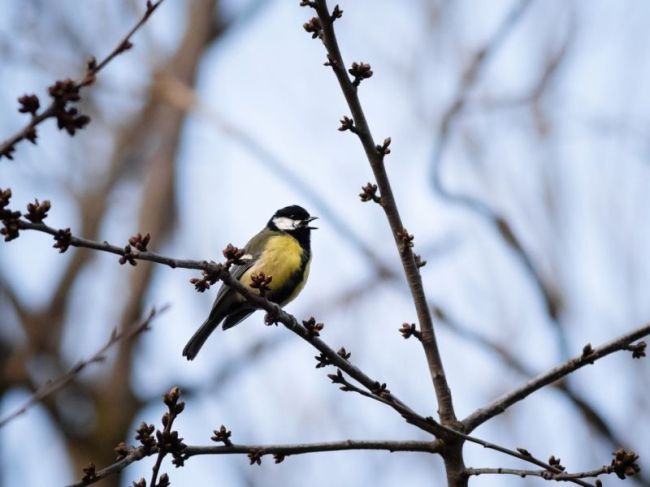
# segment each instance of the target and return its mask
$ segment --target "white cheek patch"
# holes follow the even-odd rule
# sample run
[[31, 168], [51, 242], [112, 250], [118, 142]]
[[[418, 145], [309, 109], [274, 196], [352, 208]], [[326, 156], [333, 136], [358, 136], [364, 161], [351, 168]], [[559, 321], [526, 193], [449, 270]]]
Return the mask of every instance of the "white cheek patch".
[[254, 257], [250, 254], [246, 254], [242, 256], [240, 260], [247, 262], [252, 260], [253, 258]]
[[299, 222], [287, 217], [277, 217], [273, 218], [274, 225], [279, 229], [285, 231], [294, 230], [297, 226]]

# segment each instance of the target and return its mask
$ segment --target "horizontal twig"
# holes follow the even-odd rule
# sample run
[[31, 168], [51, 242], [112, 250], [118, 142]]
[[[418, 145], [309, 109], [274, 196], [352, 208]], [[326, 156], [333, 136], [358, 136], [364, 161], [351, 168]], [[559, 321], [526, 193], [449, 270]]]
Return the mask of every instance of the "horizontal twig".
[[[440, 442], [417, 441], [382, 441], [342, 440], [344, 441], [295, 444], [265, 445], [239, 445], [235, 444], [224, 446], [213, 445], [207, 446], [188, 446], [183, 450], [186, 458], [202, 455], [229, 455], [240, 454], [261, 456], [266, 455], [274, 455], [276, 463], [281, 462], [285, 456], [312, 453], [357, 450], [375, 450], [391, 452], [414, 452], [439, 453], [441, 446]], [[95, 476], [90, 480], [85, 481], [81, 480], [67, 487], [82, 487], [93, 484], [109, 476], [121, 471], [131, 464], [146, 457], [158, 454], [157, 448], [147, 450], [143, 447], [133, 449], [131, 453], [124, 458], [105, 468], [95, 472]]]
[[442, 448], [442, 443], [435, 441], [377, 441], [343, 440], [345, 441], [300, 444], [278, 445], [238, 445], [234, 444], [229, 446], [189, 446], [184, 450], [188, 457], [200, 455], [221, 454], [240, 454], [257, 453], [263, 455], [271, 454], [284, 456], [318, 452], [326, 452], [352, 450], [381, 450], [391, 452], [416, 452], [439, 453]]
[[546, 470], [530, 470], [506, 468], [467, 468], [465, 473], [469, 476], [475, 476], [489, 474], [514, 475], [523, 478], [529, 476], [540, 477], [546, 480], [561, 481], [568, 481], [580, 479], [591, 478], [611, 473], [606, 466], [597, 469], [583, 472], [568, 473], [570, 472], [557, 473], [553, 473]]
[[[509, 449], [493, 443], [474, 437], [468, 435], [464, 435], [465, 439], [470, 442], [483, 446], [485, 448], [500, 452], [536, 465], [545, 469], [549, 474], [558, 475], [564, 473], [560, 468], [544, 461], [532, 455], [531, 453], [524, 449], [519, 448], [516, 450]], [[583, 487], [594, 487], [593, 485], [578, 478], [568, 478], [564, 480], [574, 483]]]

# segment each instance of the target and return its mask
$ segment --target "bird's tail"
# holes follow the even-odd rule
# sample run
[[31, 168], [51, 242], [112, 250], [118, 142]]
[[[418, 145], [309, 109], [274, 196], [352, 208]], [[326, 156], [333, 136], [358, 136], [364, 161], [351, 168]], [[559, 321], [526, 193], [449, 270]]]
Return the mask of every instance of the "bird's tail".
[[189, 360], [193, 360], [201, 349], [207, 339], [219, 324], [223, 317], [220, 316], [215, 318], [209, 317], [189, 340], [183, 350], [182, 354]]

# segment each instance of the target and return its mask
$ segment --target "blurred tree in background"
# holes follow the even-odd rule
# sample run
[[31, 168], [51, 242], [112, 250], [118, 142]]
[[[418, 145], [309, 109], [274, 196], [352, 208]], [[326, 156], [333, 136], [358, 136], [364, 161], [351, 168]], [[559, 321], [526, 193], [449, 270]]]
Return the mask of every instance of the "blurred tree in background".
[[[574, 0], [480, 2], [360, 0], [344, 3], [345, 21], [336, 26], [345, 59], [371, 62], [374, 73], [359, 92], [376, 139], [393, 138], [387, 168], [406, 224], [426, 265], [422, 274], [457, 412], [461, 418], [557, 363], [644, 324], [650, 315], [650, 167], [648, 153], [650, 66], [644, 51], [650, 7], [640, 0], [625, 2]], [[357, 139], [336, 131], [338, 120], [348, 112], [319, 44], [309, 41], [302, 27], [306, 13], [293, 2], [265, 0], [187, 0], [165, 3], [133, 40], [134, 47], [114, 60], [82, 97], [80, 109], [92, 122], [71, 139], [46, 122], [38, 130], [38, 145], [19, 144], [11, 160], [0, 159], [0, 188], [12, 187], [15, 201], [52, 200], [48, 223], [92, 240], [124, 243], [136, 232], [151, 233], [151, 250], [178, 257], [218, 260], [227, 242], [241, 245], [262, 226], [275, 208], [298, 202], [323, 219], [314, 237], [311, 282], [289, 310], [299, 318], [313, 315], [328, 325], [322, 334], [331, 346], [345, 346], [363, 370], [386, 381], [413, 409], [435, 416], [436, 405], [422, 352], [398, 334], [399, 325], [417, 321], [389, 230], [378, 206], [359, 204], [359, 189], [372, 178]], [[19, 241], [0, 244], [0, 418], [13, 411], [47, 380], [59, 376], [107, 342], [112, 329], [134, 324], [154, 305], [171, 304], [170, 310], [153, 321], [151, 331], [116, 343], [103, 363], [76, 376], [70, 384], [0, 430], [0, 485], [60, 485], [78, 478], [91, 460], [99, 467], [114, 462], [114, 445], [133, 441], [134, 428], [164, 411], [159, 396], [175, 383], [182, 387], [190, 410], [175, 422], [188, 444], [205, 444], [217, 426], [226, 423], [239, 443], [269, 443], [388, 438], [430, 439], [379, 404], [339, 392], [314, 365], [314, 351], [281, 328], [264, 327], [260, 312], [229, 333], [215, 332], [197, 362], [182, 360], [181, 347], [209, 310], [214, 293], [197, 294], [187, 280], [195, 274], [141, 262], [135, 267], [117, 265], [118, 257], [75, 248], [59, 256], [43, 234], [24, 232]], [[532, 396], [477, 430], [477, 435], [514, 448], [520, 445], [542, 457], [557, 455], [573, 472], [603, 465], [620, 446], [639, 452], [642, 474], [627, 481], [647, 486], [650, 451], [650, 368], [627, 353], [613, 355]], [[53, 80], [78, 76], [88, 55], [104, 56], [143, 13], [143, 1], [2, 0], [0, 27], [0, 140], [25, 125], [25, 116], [14, 110], [17, 96], [34, 92], [44, 99]], [[425, 485], [444, 477], [442, 461], [429, 455], [363, 451], [297, 456], [275, 466], [271, 461], [249, 467], [247, 458], [219, 456], [192, 457], [190, 467], [172, 471], [172, 484], [281, 485]], [[517, 461], [475, 446], [466, 449], [466, 465], [520, 467]], [[98, 485], [127, 485], [150, 472], [151, 463], [141, 462]], [[540, 485], [545, 480], [479, 476], [471, 485]]]

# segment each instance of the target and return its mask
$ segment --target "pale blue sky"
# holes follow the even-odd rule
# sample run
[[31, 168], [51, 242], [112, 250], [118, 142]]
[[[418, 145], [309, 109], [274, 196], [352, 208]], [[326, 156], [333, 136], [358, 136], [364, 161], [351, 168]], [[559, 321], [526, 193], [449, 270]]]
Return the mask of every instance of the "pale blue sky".
[[[650, 314], [649, 212], [650, 168], [648, 149], [650, 71], [647, 59], [649, 4], [642, 2], [536, 0], [487, 65], [455, 129], [442, 164], [445, 185], [481, 197], [507, 216], [543, 272], [565, 295], [564, 324], [570, 351], [577, 354], [586, 342], [597, 344], [645, 322]], [[296, 202], [311, 210], [310, 200], [265, 167], [265, 162], [217, 127], [215, 115], [242, 130], [318, 191], [319, 196], [396, 270], [400, 262], [379, 207], [358, 203], [359, 188], [372, 177], [357, 138], [337, 131], [339, 117], [349, 112], [332, 73], [323, 67], [324, 47], [305, 34], [301, 25], [312, 15], [295, 1], [275, 0], [208, 51], [201, 65], [197, 90], [205, 110], [187, 118], [178, 165], [178, 225], [163, 251], [172, 256], [217, 259], [226, 243], [242, 244], [259, 230], [276, 208]], [[519, 264], [484, 221], [439, 199], [430, 188], [431, 160], [439, 118], [454, 96], [461, 71], [470, 54], [488, 39], [515, 2], [465, 0], [442, 9], [444, 16], [431, 28], [426, 6], [446, 2], [341, 1], [345, 15], [336, 27], [345, 60], [371, 62], [375, 75], [359, 89], [375, 139], [393, 138], [387, 166], [406, 226], [415, 236], [418, 250], [443, 245], [423, 270], [426, 292], [467, 326], [506, 342], [529, 367], [541, 371], [557, 363], [560, 354], [539, 297]], [[159, 268], [148, 303], [173, 305], [139, 344], [142, 350], [131, 378], [145, 397], [157, 397], [172, 384], [200, 386], [206, 393], [191, 399], [176, 425], [189, 444], [207, 444], [213, 428], [226, 423], [237, 441], [256, 443], [425, 437], [387, 408], [337, 390], [314, 364], [314, 351], [281, 328], [263, 326], [261, 312], [228, 333], [215, 332], [197, 360], [188, 364], [181, 356], [181, 348], [208, 311], [215, 292], [198, 295], [188, 283], [192, 272]], [[313, 239], [314, 257], [309, 285], [288, 310], [301, 319], [318, 311], [327, 328], [322, 337], [334, 347], [345, 345], [357, 365], [381, 380], [417, 411], [433, 415], [435, 402], [423, 354], [415, 341], [404, 341], [396, 331], [402, 322], [416, 320], [404, 282], [385, 285], [346, 308], [326, 306], [340, 291], [364, 282], [372, 274], [362, 256], [323, 219]], [[173, 485], [254, 485], [432, 485], [442, 479], [441, 460], [420, 455], [357, 452], [290, 457], [280, 466], [265, 458], [261, 467], [249, 467], [246, 457], [193, 457], [182, 470], [167, 466]], [[610, 461], [610, 450], [586, 427], [568, 401], [554, 391], [541, 391], [475, 433], [510, 447], [523, 446], [542, 457], [558, 455], [571, 470], [591, 469]], [[79, 164], [92, 156], [79, 150], [80, 139], [102, 133], [94, 126], [72, 139], [46, 126], [38, 149], [20, 145], [14, 162], [0, 161], [0, 187], [11, 186], [16, 203], [39, 197], [53, 200], [50, 225], [75, 227], [76, 217], [66, 185], [84, 186], [94, 167]], [[640, 454], [646, 471], [650, 465], [648, 402], [648, 365], [622, 354], [577, 373], [572, 381], [617, 428]], [[61, 485], [79, 476], [67, 466], [59, 439], [42, 410], [35, 408], [0, 432], [0, 483], [7, 485]], [[99, 99], [110, 122], [126, 107], [136, 106], [143, 79], [139, 64], [176, 46], [184, 2], [168, 0], [136, 40], [136, 48], [108, 68], [100, 86], [108, 92]], [[437, 333], [459, 416], [463, 416], [523, 381], [489, 354], [440, 327]], [[127, 269], [116, 265], [114, 256], [100, 255], [80, 281], [65, 344], [71, 363], [101, 345], [119, 315], [106, 288], [116, 288]], [[46, 236], [25, 234], [19, 244], [0, 245], [0, 271], [24, 300], [41, 302], [69, 255], [59, 256]], [[76, 59], [68, 54], [54, 67], [13, 60], [0, 64], [1, 134], [10, 133], [24, 118], [13, 112], [15, 97], [29, 91], [44, 92], [47, 80], [77, 72]], [[550, 130], [544, 137], [535, 131], [536, 120], [524, 106], [505, 103], [527, 94], [539, 78], [545, 60], [573, 30], [567, 56], [541, 105]], [[133, 19], [112, 2], [57, 0], [62, 16], [75, 14], [97, 27], [107, 40], [121, 34]], [[129, 225], [136, 184], [119, 186], [100, 238], [119, 244], [137, 230]], [[254, 343], [268, 339], [282, 342], [262, 359], [215, 391], [209, 383], [225, 362], [235, 359]], [[522, 466], [499, 454], [468, 445], [466, 463], [472, 466]], [[481, 476], [471, 482], [477, 486], [541, 485], [543, 481]], [[127, 470], [126, 480], [148, 477], [152, 462], [142, 461]], [[0, 415], [14, 409], [26, 396], [18, 391], [0, 402]], [[137, 419], [157, 423], [163, 406], [155, 400]], [[94, 29], [80, 27], [80, 37], [98, 42]], [[0, 17], [0, 37], [4, 41], [12, 26]], [[549, 217], [545, 184], [552, 189], [553, 218]], [[18, 1], [2, 0], [13, 18]], [[244, 3], [230, 0], [227, 8], [237, 13]], [[42, 444], [56, 446], [44, 458]], [[132, 80], [126, 93], [118, 80]], [[81, 167], [76, 178], [70, 178], [71, 167]], [[3, 324], [1, 333], [19, 333]], [[58, 53], [56, 44], [41, 48]]]

